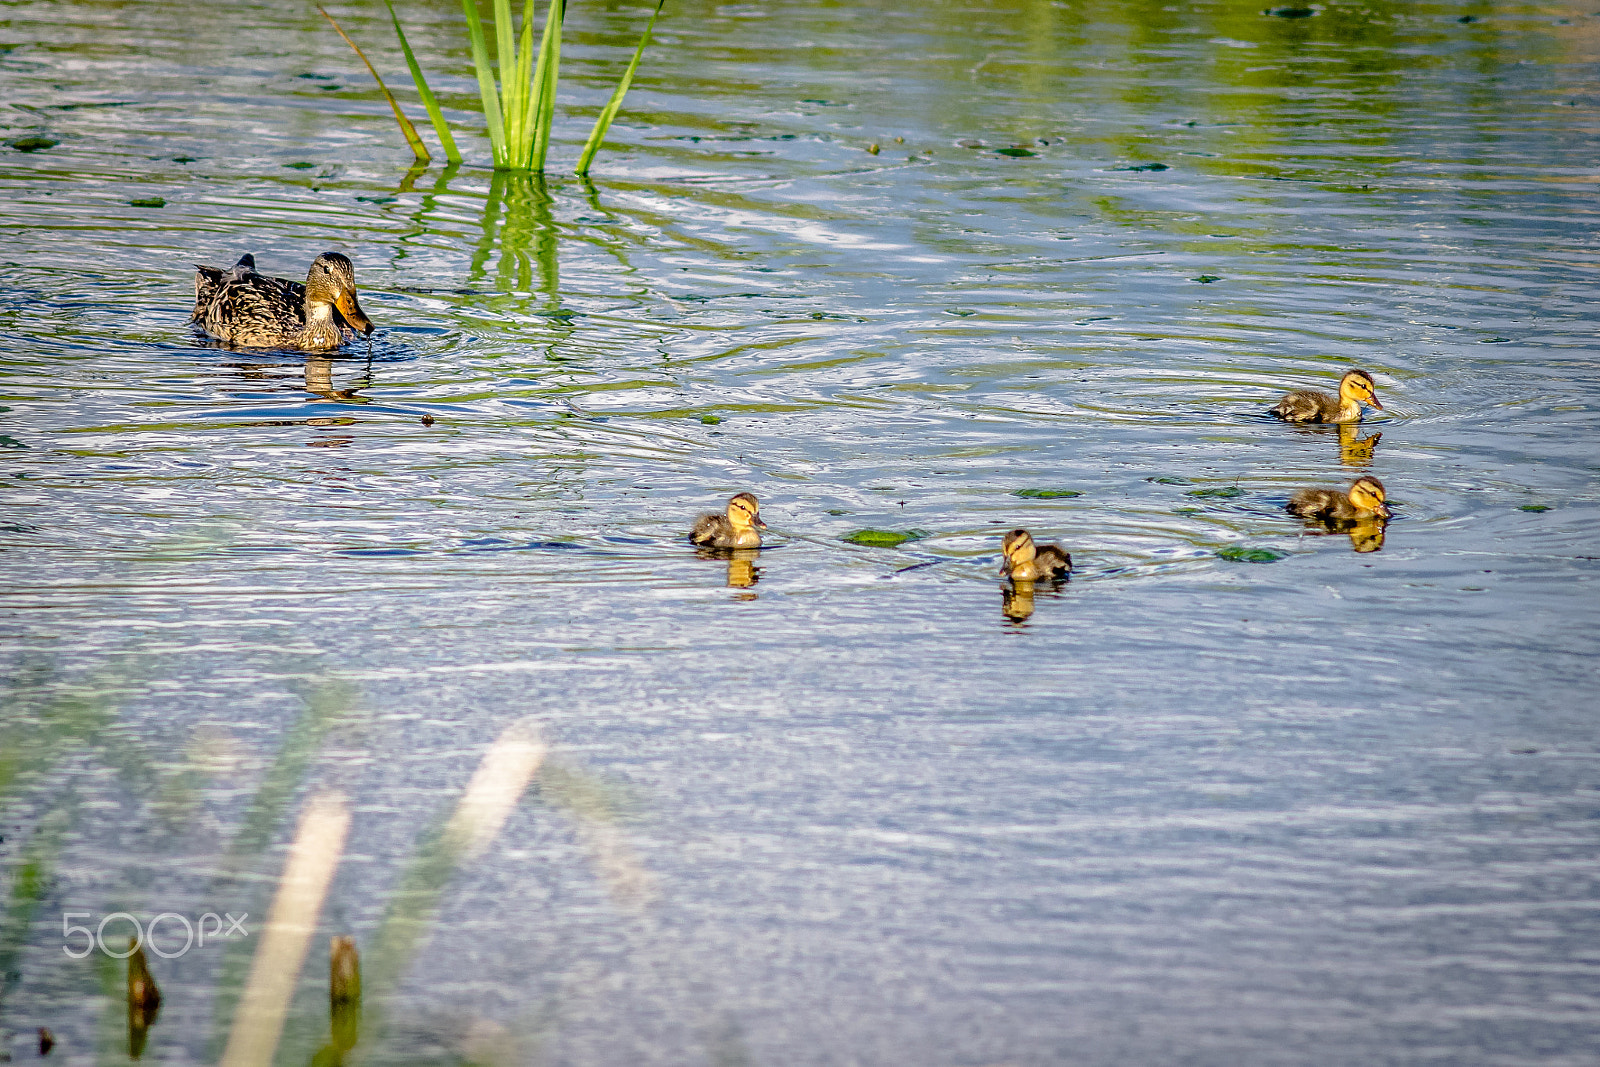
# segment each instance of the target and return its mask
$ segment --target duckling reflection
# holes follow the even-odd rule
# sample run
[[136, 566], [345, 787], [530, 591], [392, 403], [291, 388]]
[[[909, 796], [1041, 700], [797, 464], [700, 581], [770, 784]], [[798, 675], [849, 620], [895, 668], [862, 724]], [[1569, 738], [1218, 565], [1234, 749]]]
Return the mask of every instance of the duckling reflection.
[[1284, 421], [1304, 423], [1351, 423], [1361, 421], [1363, 403], [1378, 410], [1383, 410], [1376, 397], [1375, 381], [1367, 371], [1352, 368], [1344, 374], [1340, 382], [1337, 396], [1318, 391], [1305, 390], [1291, 392], [1282, 397], [1270, 412]]
[[127, 1011], [130, 1058], [136, 1060], [141, 1057], [147, 1042], [147, 1033], [158, 1017], [161, 1005], [161, 994], [150, 972], [142, 946], [134, 941], [127, 962]]
[[1356, 521], [1346, 530], [1351, 541], [1353, 551], [1360, 553], [1376, 552], [1382, 549], [1386, 534], [1386, 524], [1383, 520]]
[[[1010, 622], [1021, 623], [1031, 617], [1035, 609], [1035, 583], [1030, 580], [1014, 580], [1004, 584], [1002, 588], [1002, 613]], [[1054, 586], [1060, 583], [1050, 583]]]
[[1340, 448], [1340, 463], [1346, 466], [1357, 467], [1371, 466], [1375, 448], [1382, 436], [1382, 432], [1375, 432], [1365, 437], [1361, 437], [1355, 423], [1342, 423], [1337, 426]]
[[1292, 495], [1286, 507], [1290, 513], [1323, 526], [1329, 532], [1348, 532], [1355, 552], [1369, 552], [1381, 549], [1384, 539], [1384, 527], [1391, 514], [1387, 504], [1385, 488], [1380, 480], [1369, 475], [1357, 479], [1346, 493], [1324, 489], [1302, 489]]
[[[760, 549], [729, 549], [699, 546], [696, 553], [699, 558], [707, 560], [725, 560], [727, 564], [727, 587], [737, 589], [748, 589], [761, 580], [762, 569], [756, 564], [760, 556]], [[754, 593], [740, 599], [756, 599]]]
[[689, 535], [692, 543], [703, 547], [732, 549], [737, 548], [759, 548], [761, 541], [759, 530], [766, 529], [766, 524], [760, 520], [758, 499], [751, 493], [742, 492], [730, 497], [724, 514], [706, 513], [697, 519]]

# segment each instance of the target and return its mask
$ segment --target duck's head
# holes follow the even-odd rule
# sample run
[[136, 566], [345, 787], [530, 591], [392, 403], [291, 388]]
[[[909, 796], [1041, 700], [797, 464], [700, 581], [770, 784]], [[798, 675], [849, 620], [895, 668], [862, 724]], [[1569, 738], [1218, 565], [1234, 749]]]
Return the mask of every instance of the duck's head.
[[1027, 530], [1019, 528], [1008, 532], [1003, 539], [1002, 550], [1005, 561], [1005, 570], [1008, 574], [1016, 567], [1030, 562], [1036, 557], [1036, 549], [1032, 538]]
[[1347, 496], [1354, 507], [1383, 519], [1388, 519], [1391, 513], [1386, 503], [1386, 494], [1384, 486], [1376, 477], [1364, 476], [1354, 482]]
[[1377, 398], [1375, 381], [1368, 372], [1358, 369], [1351, 369], [1345, 373], [1340, 382], [1339, 393], [1341, 401], [1356, 401], [1380, 410], [1384, 410]]
[[726, 510], [727, 519], [737, 531], [753, 527], [766, 530], [766, 524], [760, 519], [758, 500], [752, 493], [742, 492], [730, 498]]
[[315, 259], [308, 273], [306, 285], [306, 303], [308, 307], [315, 305], [332, 305], [338, 308], [347, 324], [369, 337], [375, 328], [359, 305], [355, 288], [353, 266], [349, 258], [339, 253], [326, 252]]

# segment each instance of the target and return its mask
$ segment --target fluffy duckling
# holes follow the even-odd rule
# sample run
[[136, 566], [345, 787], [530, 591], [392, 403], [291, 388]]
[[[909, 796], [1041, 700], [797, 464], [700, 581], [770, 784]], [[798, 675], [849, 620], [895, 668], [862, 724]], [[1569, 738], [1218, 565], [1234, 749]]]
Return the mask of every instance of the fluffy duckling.
[[755, 548], [761, 545], [760, 530], [766, 529], [766, 524], [760, 520], [757, 499], [752, 493], [742, 492], [735, 495], [728, 501], [725, 514], [705, 513], [697, 519], [690, 534], [690, 539], [694, 544], [715, 548]]
[[370, 336], [375, 327], [358, 304], [351, 261], [342, 254], [329, 252], [318, 256], [309, 269], [305, 285], [287, 279], [266, 277], [255, 272], [254, 257], [246, 253], [230, 271], [197, 265], [195, 278], [196, 302], [191, 318], [209, 334], [233, 345], [327, 351], [345, 343], [345, 328]]
[[1348, 423], [1360, 421], [1362, 417], [1362, 403], [1379, 410], [1384, 410], [1376, 397], [1374, 378], [1365, 370], [1351, 369], [1345, 373], [1341, 379], [1337, 396], [1317, 391], [1294, 391], [1281, 398], [1271, 413], [1278, 418], [1292, 422], [1319, 423]]
[[1002, 575], [1017, 581], [1030, 581], [1040, 579], [1056, 579], [1065, 576], [1071, 569], [1071, 556], [1059, 546], [1052, 544], [1036, 546], [1028, 530], [1018, 528], [1005, 535], [1002, 545], [1003, 556]]
[[1376, 477], [1364, 476], [1355, 481], [1347, 493], [1323, 489], [1302, 489], [1293, 494], [1286, 508], [1292, 514], [1326, 523], [1349, 523], [1364, 520], [1387, 520], [1390, 516], [1384, 485]]

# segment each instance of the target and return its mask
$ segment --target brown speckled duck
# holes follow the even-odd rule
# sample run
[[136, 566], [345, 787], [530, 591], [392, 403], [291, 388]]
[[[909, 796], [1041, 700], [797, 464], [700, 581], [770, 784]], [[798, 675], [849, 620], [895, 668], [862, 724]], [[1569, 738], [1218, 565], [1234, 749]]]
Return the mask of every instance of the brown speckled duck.
[[1347, 493], [1324, 489], [1302, 489], [1293, 494], [1286, 507], [1291, 514], [1330, 524], [1358, 522], [1364, 520], [1387, 520], [1390, 516], [1384, 485], [1376, 477], [1364, 476], [1355, 481]]
[[694, 544], [714, 548], [756, 548], [762, 543], [759, 530], [767, 528], [760, 518], [757, 498], [749, 492], [735, 494], [728, 502], [725, 514], [708, 513], [699, 517], [691, 530], [690, 539]]
[[1056, 579], [1065, 577], [1071, 568], [1071, 556], [1058, 545], [1051, 544], [1036, 546], [1028, 530], [1018, 528], [1006, 534], [1002, 543], [1003, 560], [1001, 574], [1016, 581], [1030, 581], [1042, 579]]
[[197, 265], [195, 279], [196, 303], [190, 319], [211, 335], [232, 345], [326, 351], [345, 344], [347, 328], [369, 336], [375, 328], [358, 304], [351, 261], [342, 254], [330, 252], [318, 256], [309, 269], [305, 285], [287, 279], [267, 277], [256, 273], [253, 255], [245, 254], [231, 270]]
[[1281, 398], [1271, 413], [1284, 421], [1308, 423], [1353, 423], [1362, 419], [1362, 403], [1379, 410], [1384, 410], [1376, 397], [1374, 378], [1365, 370], [1351, 369], [1344, 374], [1340, 382], [1338, 396], [1316, 391], [1294, 391]]

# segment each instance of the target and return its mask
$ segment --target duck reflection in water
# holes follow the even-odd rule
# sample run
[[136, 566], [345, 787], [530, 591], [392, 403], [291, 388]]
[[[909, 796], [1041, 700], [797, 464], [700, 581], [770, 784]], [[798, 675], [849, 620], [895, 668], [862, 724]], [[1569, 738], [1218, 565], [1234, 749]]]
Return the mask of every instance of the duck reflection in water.
[[1289, 512], [1306, 520], [1308, 526], [1330, 533], [1346, 532], [1350, 537], [1355, 552], [1371, 552], [1380, 550], [1384, 543], [1386, 523], [1392, 515], [1386, 501], [1386, 490], [1381, 481], [1369, 475], [1357, 479], [1347, 492], [1323, 489], [1302, 489], [1293, 494], [1286, 507]]
[[1370, 466], [1374, 457], [1375, 449], [1382, 437], [1382, 432], [1373, 432], [1363, 437], [1357, 423], [1324, 424], [1295, 424], [1294, 429], [1298, 432], [1317, 436], [1338, 435], [1340, 464], [1348, 467], [1365, 468]]
[[137, 1061], [145, 1050], [148, 1030], [155, 1022], [161, 1009], [161, 995], [148, 966], [143, 948], [135, 940], [127, 960], [127, 1014], [129, 1038], [129, 1057]]
[[328, 356], [307, 356], [304, 371], [305, 388], [307, 392], [334, 401], [354, 401], [362, 403], [370, 402], [370, 398], [359, 395], [357, 390], [371, 385], [371, 367], [369, 361], [365, 380], [349, 389], [338, 389], [333, 382], [333, 362]]
[[1355, 424], [1339, 424], [1337, 428], [1340, 450], [1340, 461], [1342, 465], [1353, 467], [1368, 467], [1372, 462], [1375, 448], [1382, 436], [1382, 432], [1375, 432], [1362, 438]]
[[1028, 531], [1019, 527], [1005, 535], [1002, 544], [1003, 560], [1000, 574], [1008, 580], [1002, 591], [1003, 595], [1002, 612], [1012, 622], [1023, 622], [1031, 616], [1035, 608], [1034, 598], [1036, 583], [1042, 583], [1048, 591], [1060, 590], [1071, 571], [1071, 556], [1057, 544], [1036, 545]]
[[[762, 569], [757, 564], [761, 550], [748, 548], [731, 549], [707, 547], [702, 546], [696, 550], [699, 558], [725, 560], [727, 564], [726, 584], [729, 588], [747, 590], [761, 580]], [[736, 598], [743, 600], [755, 600], [758, 594], [752, 592]]]

